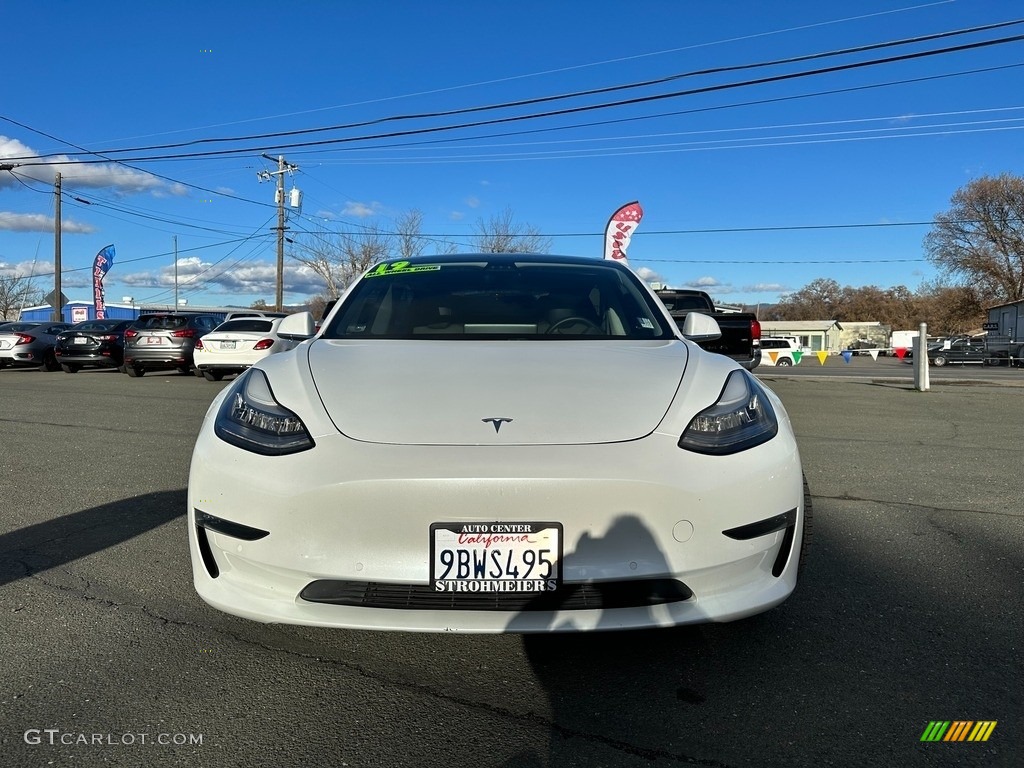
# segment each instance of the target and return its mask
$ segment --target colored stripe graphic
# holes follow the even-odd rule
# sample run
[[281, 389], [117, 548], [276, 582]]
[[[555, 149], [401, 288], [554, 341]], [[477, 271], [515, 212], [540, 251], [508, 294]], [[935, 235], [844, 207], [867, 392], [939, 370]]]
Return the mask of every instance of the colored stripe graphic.
[[969, 741], [987, 741], [994, 729], [998, 721], [979, 721], [968, 738]]
[[938, 742], [987, 741], [991, 735], [998, 721], [930, 721], [921, 736], [920, 741], [925, 742]]
[[950, 721], [931, 721], [926, 728], [920, 740], [929, 742], [941, 740], [946, 731], [950, 725]]
[[954, 721], [950, 729], [947, 733], [943, 741], [962, 741], [966, 738], [969, 728], [973, 725], [973, 721]]

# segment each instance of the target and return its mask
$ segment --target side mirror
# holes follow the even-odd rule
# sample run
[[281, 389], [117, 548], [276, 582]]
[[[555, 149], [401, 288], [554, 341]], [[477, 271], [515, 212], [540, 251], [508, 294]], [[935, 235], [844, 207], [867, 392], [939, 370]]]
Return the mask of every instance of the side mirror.
[[689, 312], [684, 321], [682, 333], [685, 338], [695, 342], [716, 340], [721, 337], [721, 330], [716, 320], [710, 316], [697, 312]]
[[310, 312], [301, 312], [286, 316], [280, 323], [277, 332], [278, 336], [285, 339], [295, 341], [302, 341], [313, 337], [316, 333], [315, 323]]

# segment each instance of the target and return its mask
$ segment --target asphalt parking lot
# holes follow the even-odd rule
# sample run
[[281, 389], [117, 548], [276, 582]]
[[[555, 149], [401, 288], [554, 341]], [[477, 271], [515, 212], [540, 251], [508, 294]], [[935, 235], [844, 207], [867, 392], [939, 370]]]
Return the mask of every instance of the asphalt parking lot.
[[[921, 394], [896, 374], [827, 375], [828, 364], [813, 375], [759, 368], [758, 373], [783, 399], [793, 419], [815, 507], [813, 556], [792, 599], [770, 613], [735, 623], [650, 632], [541, 636], [464, 636], [336, 631], [260, 625], [218, 613], [201, 602], [192, 589], [185, 534], [185, 491], [191, 445], [210, 399], [224, 384], [168, 373], [134, 379], [111, 372], [0, 371], [0, 764], [15, 766], [572, 766], [1004, 766], [1021, 765], [1024, 547], [1024, 372], [1006, 370], [994, 381], [967, 370]], [[986, 742], [921, 742], [926, 726], [936, 720], [998, 721]]]

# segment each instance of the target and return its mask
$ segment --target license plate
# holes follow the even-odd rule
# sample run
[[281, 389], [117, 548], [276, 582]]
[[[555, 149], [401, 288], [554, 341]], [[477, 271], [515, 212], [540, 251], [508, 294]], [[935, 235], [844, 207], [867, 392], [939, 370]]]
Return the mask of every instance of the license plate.
[[432, 590], [439, 592], [501, 593], [548, 592], [557, 589], [561, 581], [562, 527], [561, 523], [541, 522], [492, 523], [432, 523], [430, 528], [431, 566], [430, 580]]
[[146, 343], [149, 345], [158, 345], [162, 343], [163, 339], [160, 337], [155, 337], [151, 336], [147, 338]]
[[89, 339], [82, 337], [74, 337], [73, 342], [74, 345], [85, 345], [89, 343]]
[[232, 350], [236, 349], [237, 341], [231, 340], [233, 341], [220, 341], [220, 349], [225, 350]]

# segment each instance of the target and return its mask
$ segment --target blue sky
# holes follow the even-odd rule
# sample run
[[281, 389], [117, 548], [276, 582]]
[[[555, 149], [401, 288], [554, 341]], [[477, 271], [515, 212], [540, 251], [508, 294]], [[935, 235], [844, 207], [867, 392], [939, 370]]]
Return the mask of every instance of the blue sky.
[[[52, 287], [55, 171], [62, 173], [62, 285], [69, 298], [89, 298], [89, 268], [98, 250], [113, 243], [118, 256], [106, 279], [106, 300], [172, 301], [176, 236], [179, 296], [192, 304], [243, 304], [275, 298], [274, 185], [257, 181], [257, 172], [274, 168], [261, 154], [283, 155], [299, 169], [285, 184], [303, 190], [302, 213], [289, 216], [289, 235], [300, 242], [317, 230], [388, 229], [396, 217], [415, 208], [423, 213], [423, 233], [467, 247], [479, 223], [508, 211], [553, 240], [553, 252], [600, 257], [607, 218], [621, 205], [638, 199], [646, 212], [627, 252], [634, 268], [675, 287], [703, 287], [721, 302], [769, 303], [821, 276], [844, 284], [917, 287], [936, 276], [921, 247], [930, 221], [962, 186], [983, 175], [1024, 174], [1024, 40], [810, 75], [816, 70], [1024, 35], [1024, 25], [769, 66], [754, 65], [1017, 20], [1024, 12], [1011, 0], [804, 2], [515, 2], [185, 2], [8, 2], [3, 9], [7, 71], [0, 101], [0, 162], [18, 163], [13, 172], [0, 171], [0, 274], [33, 272], [43, 288]], [[520, 106], [395, 121], [386, 118], [505, 104], [668, 78], [666, 82]], [[285, 300], [293, 304], [322, 289], [316, 278], [287, 259]], [[244, 142], [240, 137], [370, 122], [374, 124]], [[452, 129], [435, 129], [582, 107], [584, 111]], [[196, 141], [186, 146], [112, 154], [114, 150]], [[315, 146], [280, 145], [343, 139]], [[367, 138], [406, 130], [402, 137]], [[221, 149], [233, 154], [192, 157]]]

